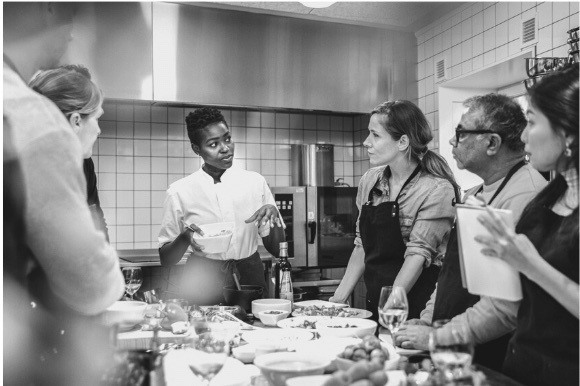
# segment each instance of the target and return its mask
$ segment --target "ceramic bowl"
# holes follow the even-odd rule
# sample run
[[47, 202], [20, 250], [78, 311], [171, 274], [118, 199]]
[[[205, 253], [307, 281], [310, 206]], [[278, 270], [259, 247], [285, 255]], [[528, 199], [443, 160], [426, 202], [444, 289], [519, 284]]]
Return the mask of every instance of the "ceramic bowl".
[[252, 301], [251, 306], [251, 310], [254, 315], [258, 315], [261, 311], [269, 311], [276, 310], [283, 311], [292, 312], [292, 301], [285, 299], [258, 299]]
[[318, 358], [313, 355], [306, 355], [293, 352], [279, 352], [260, 355], [255, 358], [254, 363], [273, 386], [285, 386], [287, 379], [300, 376], [315, 375], [319, 375], [323, 374], [325, 369], [330, 363], [329, 359]]
[[241, 285], [239, 290], [234, 286], [229, 286], [223, 287], [223, 294], [226, 304], [230, 306], [237, 305], [247, 312], [251, 311], [251, 305], [253, 301], [262, 297], [263, 295], [263, 287], [255, 285]]
[[281, 320], [286, 318], [290, 314], [288, 311], [271, 310], [267, 311], [260, 311], [257, 315], [260, 320], [264, 325], [273, 326], [277, 326], [277, 322]]
[[206, 253], [224, 253], [228, 250], [233, 233], [234, 227], [234, 222], [222, 222], [220, 223], [216, 223], [200, 225], [199, 226], [205, 235], [202, 236], [197, 233], [193, 233], [193, 238], [196, 243], [204, 247], [203, 252]]
[[374, 321], [366, 319], [358, 318], [331, 317], [329, 318], [323, 319], [317, 322], [317, 332], [323, 337], [329, 336], [338, 337], [349, 337], [362, 338], [367, 335], [374, 334], [378, 324]]
[[103, 320], [106, 325], [110, 325], [119, 324], [119, 328], [125, 329], [130, 328], [142, 322], [144, 317], [144, 313], [147, 307], [147, 303], [139, 301], [116, 301], [114, 304], [107, 308], [103, 314]]

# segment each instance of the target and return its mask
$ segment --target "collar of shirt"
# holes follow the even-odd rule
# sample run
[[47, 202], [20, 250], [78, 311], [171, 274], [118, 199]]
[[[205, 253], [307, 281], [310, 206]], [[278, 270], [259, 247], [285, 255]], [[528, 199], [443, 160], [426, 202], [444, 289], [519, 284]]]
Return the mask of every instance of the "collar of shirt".
[[[381, 197], [382, 196], [385, 200], [390, 201], [391, 199], [390, 194], [389, 183], [389, 179], [392, 173], [389, 166], [386, 166], [384, 170], [381, 174], [381, 177], [377, 185], [373, 188], [373, 195]], [[404, 186], [400, 193], [400, 197], [404, 196], [407, 190], [415, 184], [418, 180], [422, 172], [418, 172], [413, 178], [406, 186]]]
[[569, 208], [574, 209], [578, 207], [578, 192], [579, 188], [578, 179], [578, 173], [574, 167], [572, 167], [562, 173], [562, 175], [567, 182], [568, 188], [565, 193], [562, 199], [562, 203]]

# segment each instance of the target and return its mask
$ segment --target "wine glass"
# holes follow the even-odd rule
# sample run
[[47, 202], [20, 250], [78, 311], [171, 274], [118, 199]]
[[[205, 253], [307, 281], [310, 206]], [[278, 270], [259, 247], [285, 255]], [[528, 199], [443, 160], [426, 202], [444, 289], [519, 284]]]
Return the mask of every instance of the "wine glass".
[[230, 352], [230, 347], [226, 335], [220, 331], [210, 331], [198, 335], [197, 339], [192, 346], [197, 350], [194, 358], [189, 362], [189, 366], [192, 372], [202, 381], [204, 385], [209, 385], [211, 380], [222, 368]]
[[388, 329], [392, 335], [397, 332], [401, 324], [407, 319], [408, 311], [408, 302], [405, 290], [403, 287], [397, 286], [384, 286], [381, 290], [378, 309], [379, 320], [382, 326]]
[[122, 270], [125, 282], [125, 289], [131, 300], [133, 300], [133, 296], [141, 286], [143, 281], [143, 276], [142, 271], [140, 267], [124, 267]]
[[442, 374], [447, 381], [458, 380], [466, 377], [470, 374], [469, 370], [471, 365], [474, 351], [474, 345], [468, 328], [465, 324], [454, 321], [443, 320], [434, 322], [432, 331], [429, 336], [429, 346], [431, 358], [434, 364]]

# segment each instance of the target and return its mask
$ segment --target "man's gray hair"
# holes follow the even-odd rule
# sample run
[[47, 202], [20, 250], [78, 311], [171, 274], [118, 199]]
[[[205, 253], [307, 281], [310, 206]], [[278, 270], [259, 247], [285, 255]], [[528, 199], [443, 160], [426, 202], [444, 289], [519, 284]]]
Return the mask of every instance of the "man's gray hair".
[[491, 93], [486, 95], [476, 96], [468, 99], [463, 103], [468, 109], [469, 113], [480, 111], [481, 115], [479, 116], [478, 129], [491, 130], [498, 133], [502, 137], [502, 142], [506, 144], [509, 149], [516, 152], [523, 152], [525, 144], [521, 140], [521, 135], [527, 124], [527, 120], [521, 107], [514, 99], [502, 94]]

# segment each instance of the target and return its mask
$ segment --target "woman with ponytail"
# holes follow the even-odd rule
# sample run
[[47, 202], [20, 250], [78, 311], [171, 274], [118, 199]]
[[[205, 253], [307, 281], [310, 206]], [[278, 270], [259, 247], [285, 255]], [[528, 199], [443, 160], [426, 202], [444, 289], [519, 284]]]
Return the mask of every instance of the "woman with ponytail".
[[368, 128], [369, 134], [363, 144], [369, 155], [371, 167], [362, 177], [358, 187], [357, 204], [360, 212], [357, 224], [357, 235], [354, 248], [344, 277], [330, 301], [345, 302], [363, 273], [367, 292], [366, 308], [376, 317], [381, 287], [391, 285], [402, 286], [408, 294], [409, 306], [409, 319], [418, 317], [434, 288], [454, 217], [453, 200], [459, 198], [459, 188], [446, 161], [439, 155], [429, 150], [427, 145], [433, 139], [430, 127], [424, 115], [418, 107], [409, 101], [400, 100], [382, 103], [372, 111]]

